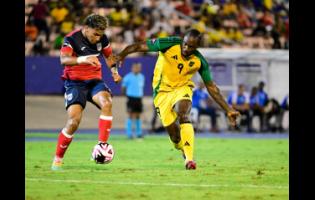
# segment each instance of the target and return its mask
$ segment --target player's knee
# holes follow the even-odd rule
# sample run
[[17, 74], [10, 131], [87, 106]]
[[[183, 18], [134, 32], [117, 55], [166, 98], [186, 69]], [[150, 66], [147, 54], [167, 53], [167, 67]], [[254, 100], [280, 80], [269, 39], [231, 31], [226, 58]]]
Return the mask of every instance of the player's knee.
[[104, 100], [101, 104], [101, 109], [104, 111], [113, 109], [112, 108], [112, 101], [106, 100]]
[[178, 114], [178, 118], [180, 125], [182, 123], [186, 123], [190, 122], [190, 115], [187, 113], [179, 112]]

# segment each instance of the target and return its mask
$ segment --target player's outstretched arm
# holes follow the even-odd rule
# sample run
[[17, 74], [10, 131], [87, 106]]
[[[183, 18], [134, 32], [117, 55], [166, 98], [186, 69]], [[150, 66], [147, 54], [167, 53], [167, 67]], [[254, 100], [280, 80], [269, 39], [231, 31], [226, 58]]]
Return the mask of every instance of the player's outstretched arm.
[[122, 50], [116, 57], [117, 62], [118, 61], [121, 61], [128, 55], [132, 53], [139, 52], [145, 52], [149, 51], [149, 49], [147, 45], [146, 41], [141, 41], [143, 42], [140, 42], [129, 45]]
[[216, 86], [215, 82], [211, 81], [205, 84], [208, 92], [212, 97], [221, 107], [227, 114], [229, 120], [232, 126], [236, 126], [236, 120], [240, 115], [240, 113], [229, 106], [225, 100], [220, 92], [219, 88]]
[[63, 66], [70, 66], [82, 64], [92, 65], [95, 66], [100, 65], [100, 63], [96, 55], [83, 56], [77, 57], [72, 56], [71, 53], [61, 53], [60, 57], [60, 61]]

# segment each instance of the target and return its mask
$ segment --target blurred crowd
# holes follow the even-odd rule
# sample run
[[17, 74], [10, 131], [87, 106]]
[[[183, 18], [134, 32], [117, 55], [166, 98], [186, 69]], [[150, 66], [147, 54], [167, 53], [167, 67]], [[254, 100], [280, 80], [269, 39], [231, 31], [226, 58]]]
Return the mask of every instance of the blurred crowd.
[[[264, 89], [265, 83], [261, 81], [255, 86], [251, 87], [249, 92], [244, 84], [239, 84], [237, 90], [231, 92], [227, 97], [228, 104], [236, 110], [240, 112], [241, 116], [239, 126], [235, 127], [228, 126], [229, 131], [254, 133], [257, 132], [288, 132], [289, 128], [287, 124], [285, 127], [284, 118], [285, 114], [289, 112], [289, 94], [285, 95], [280, 102], [277, 99], [270, 97]], [[218, 126], [217, 119], [220, 115], [219, 114], [221, 109], [212, 99], [207, 92], [204, 85], [201, 81], [193, 92], [192, 120], [195, 125], [194, 127], [199, 131], [205, 131], [200, 129], [200, 118], [203, 114], [210, 117], [211, 129], [208, 131], [216, 133], [220, 132], [223, 128]], [[255, 127], [253, 120], [256, 116], [258, 120]]]
[[118, 52], [128, 44], [154, 37], [164, 37], [172, 35], [176, 35], [180, 36], [186, 31], [191, 28], [195, 28], [203, 33], [203, 38], [202, 47], [221, 48], [250, 48], [273, 49], [289, 49], [289, 0], [132, 0], [25, 0], [25, 55], [59, 55], [59, 50], [62, 44], [64, 36], [74, 29], [80, 28], [84, 18], [91, 13], [97, 13], [108, 17], [110, 21], [110, 27], [105, 31], [110, 40], [114, 52]]

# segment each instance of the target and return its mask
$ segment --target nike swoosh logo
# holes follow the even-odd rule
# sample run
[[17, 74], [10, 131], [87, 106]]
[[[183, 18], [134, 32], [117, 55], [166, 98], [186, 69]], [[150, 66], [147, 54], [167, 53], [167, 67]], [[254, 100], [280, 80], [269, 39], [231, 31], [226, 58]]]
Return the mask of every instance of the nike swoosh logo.
[[80, 49], [83, 51], [86, 47], [84, 46]]

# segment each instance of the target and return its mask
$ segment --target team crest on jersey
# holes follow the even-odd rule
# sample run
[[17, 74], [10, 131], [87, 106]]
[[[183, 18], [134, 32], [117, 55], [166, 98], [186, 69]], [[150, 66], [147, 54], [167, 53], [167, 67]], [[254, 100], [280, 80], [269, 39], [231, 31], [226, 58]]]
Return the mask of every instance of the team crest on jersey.
[[100, 51], [101, 51], [102, 47], [101, 43], [97, 43], [97, 50]]
[[189, 64], [190, 68], [191, 67], [195, 64], [194, 63], [192, 60]]

